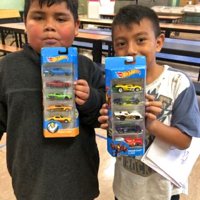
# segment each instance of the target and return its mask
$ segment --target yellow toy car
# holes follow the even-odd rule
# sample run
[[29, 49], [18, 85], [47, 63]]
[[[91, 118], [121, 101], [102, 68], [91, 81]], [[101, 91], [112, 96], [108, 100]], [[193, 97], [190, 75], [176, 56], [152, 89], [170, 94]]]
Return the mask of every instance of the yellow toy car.
[[142, 90], [142, 87], [138, 85], [130, 84], [116, 84], [114, 87], [114, 89], [118, 91], [119, 93], [126, 92], [138, 92]]
[[65, 117], [61, 115], [58, 115], [54, 116], [47, 118], [48, 121], [53, 120], [58, 121], [64, 123], [62, 122], [69, 123], [72, 121], [71, 117]]
[[72, 110], [72, 107], [71, 106], [67, 106], [62, 104], [58, 105], [50, 105], [47, 107], [47, 111], [68, 111]]

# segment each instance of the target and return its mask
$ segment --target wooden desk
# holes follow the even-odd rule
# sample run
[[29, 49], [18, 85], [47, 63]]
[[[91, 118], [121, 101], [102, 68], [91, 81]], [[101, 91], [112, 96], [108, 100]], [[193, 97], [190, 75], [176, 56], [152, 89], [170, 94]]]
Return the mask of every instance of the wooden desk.
[[0, 24], [0, 29], [13, 30], [19, 33], [25, 33], [25, 26], [23, 22], [19, 22], [21, 23], [12, 23]]
[[[169, 10], [163, 10], [161, 11], [155, 11], [157, 15], [162, 16], [162, 15], [167, 16], [165, 15], [171, 16], [169, 15], [178, 16], [183, 16], [184, 14], [184, 12], [182, 11], [176, 11], [178, 12], [174, 11], [173, 12]], [[173, 8], [175, 8], [174, 6]]]
[[[75, 39], [75, 41], [80, 41], [92, 43], [93, 47], [92, 56], [93, 54], [93, 61], [100, 63], [101, 63], [102, 51], [102, 44], [104, 43], [108, 44], [110, 48], [112, 48], [111, 35], [111, 31], [109, 32], [110, 31], [105, 32], [105, 31], [80, 29], [78, 35]], [[175, 24], [161, 23], [161, 28], [167, 31], [190, 32], [188, 33], [200, 33], [200, 26], [193, 25]], [[0, 31], [5, 30], [11, 30], [20, 35], [25, 34], [24, 30], [25, 30], [24, 24], [22, 23], [10, 23], [8, 24], [0, 24]], [[187, 53], [191, 55], [194, 54], [200, 57], [199, 52], [195, 53], [199, 47], [192, 47], [185, 52], [185, 54]], [[171, 41], [169, 44], [169, 48], [168, 48], [164, 45], [163, 49], [169, 49], [169, 51], [172, 51], [174, 45]], [[16, 37], [16, 43], [19, 43], [19, 47], [23, 46], [21, 40], [20, 42], [20, 37]], [[5, 44], [4, 37], [2, 37], [2, 43]], [[183, 50], [180, 46], [180, 53], [184, 51]], [[167, 43], [167, 38], [166, 41]]]
[[188, 40], [181, 39], [169, 38], [165, 38], [165, 40], [163, 48], [162, 47], [161, 52], [173, 54], [186, 56], [190, 56], [198, 58], [200, 58], [200, 41]]
[[93, 60], [94, 62], [101, 63], [102, 61], [102, 45], [104, 40], [109, 37], [107, 34], [98, 34], [90, 32], [85, 32], [85, 30], [81, 30], [80, 28], [78, 36], [76, 36], [75, 41], [79, 41], [88, 42], [93, 44], [93, 48], [92, 52]]
[[84, 25], [87, 24], [95, 25], [100, 26], [111, 28], [112, 22], [114, 20], [110, 19], [94, 19], [84, 18], [80, 18], [80, 28], [84, 28]]
[[21, 17], [19, 11], [18, 10], [10, 9], [0, 9], [0, 19], [5, 19], [16, 18], [20, 18]]
[[100, 18], [103, 19], [113, 19], [115, 16], [114, 12], [113, 14], [100, 14]]
[[[173, 32], [180, 32], [191, 33], [195, 33], [200, 34], [200, 25], [183, 24], [175, 23], [160, 23], [160, 27], [162, 31], [163, 29], [165, 32], [166, 37], [170, 37], [170, 33]], [[86, 24], [91, 24], [101, 26], [110, 27], [111, 29], [112, 21], [111, 19], [94, 19], [84, 18], [80, 18], [81, 26], [82, 24], [81, 28], [83, 28], [83, 25]], [[166, 19], [168, 17], [172, 19], [177, 19], [182, 16], [180, 15], [176, 15], [178, 16], [164, 16], [162, 17]]]
[[[22, 38], [24, 36], [25, 36], [25, 26], [23, 22], [18, 22], [20, 23], [10, 23], [0, 24], [0, 31], [2, 44], [3, 44], [7, 43], [5, 41], [6, 36], [5, 35], [5, 31], [13, 31], [14, 33], [16, 45], [17, 47], [21, 47], [21, 49], [23, 45]], [[27, 38], [25, 37], [25, 42], [27, 42]]]
[[[102, 41], [110, 35], [110, 33], [103, 32], [99, 32], [99, 34], [92, 32], [88, 32], [85, 30], [81, 30], [81, 28], [78, 35], [75, 39], [75, 41], [82, 41], [92, 43], [93, 47], [92, 56], [93, 54], [93, 61], [99, 63], [101, 63], [102, 53]], [[25, 41], [27, 42], [26, 34], [25, 33], [25, 27], [24, 23], [9, 23], [7, 24], [0, 24], [0, 29], [2, 41], [2, 44], [5, 44], [5, 40], [4, 33], [5, 30], [12, 30], [15, 34], [16, 45], [17, 47], [21, 47], [23, 46], [22, 39], [22, 35], [24, 35], [25, 37]]]
[[[174, 22], [176, 23], [182, 21], [183, 16], [181, 15], [158, 15], [159, 20], [161, 21], [165, 21], [169, 23], [173, 23]], [[112, 20], [115, 16], [115, 14], [100, 14], [100, 18], [103, 19], [110, 19]]]
[[164, 21], [168, 23], [180, 23], [181, 22], [183, 17], [180, 15], [158, 15], [158, 17], [160, 21], [160, 22]]
[[160, 23], [160, 27], [162, 31], [163, 29], [165, 32], [166, 37], [170, 37], [170, 33], [173, 32], [177, 32], [192, 33], [200, 34], [200, 26], [196, 25], [186, 24], [182, 24], [166, 23]]

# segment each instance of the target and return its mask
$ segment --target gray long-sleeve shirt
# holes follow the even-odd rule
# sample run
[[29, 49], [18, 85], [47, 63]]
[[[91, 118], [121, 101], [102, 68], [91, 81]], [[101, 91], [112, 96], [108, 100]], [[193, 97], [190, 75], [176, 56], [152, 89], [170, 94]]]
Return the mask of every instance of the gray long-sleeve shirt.
[[99, 192], [97, 175], [99, 164], [99, 156], [95, 136], [94, 128], [98, 125], [97, 118], [99, 114], [99, 110], [104, 102], [104, 81], [103, 76], [99, 69], [94, 65], [92, 61], [83, 56], [79, 56], [78, 62], [79, 64], [79, 79], [86, 79], [90, 87], [90, 96], [87, 102], [81, 106], [76, 106], [79, 112], [80, 122], [80, 134], [74, 138], [66, 138], [48, 139], [43, 137], [43, 130], [42, 123], [43, 119], [42, 92], [42, 86], [40, 60], [40, 56], [28, 46], [22, 51], [8, 55], [0, 61], [0, 139], [4, 132], [7, 132], [7, 163], [9, 172], [12, 178], [14, 192], [18, 200], [91, 200], [98, 196]]

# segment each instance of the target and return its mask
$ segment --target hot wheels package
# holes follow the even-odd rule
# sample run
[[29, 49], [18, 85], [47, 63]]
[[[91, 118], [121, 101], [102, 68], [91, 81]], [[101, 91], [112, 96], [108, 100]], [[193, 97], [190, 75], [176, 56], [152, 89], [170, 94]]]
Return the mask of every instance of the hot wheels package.
[[46, 47], [41, 49], [41, 54], [42, 64], [41, 71], [43, 87], [43, 93], [44, 121], [43, 125], [44, 131], [44, 137], [52, 138], [57, 137], [76, 137], [79, 133], [79, 123], [78, 112], [76, 108], [74, 99], [73, 82], [77, 79], [78, 75], [77, 52], [76, 48], [54, 47]]
[[109, 127], [107, 135], [107, 148], [109, 153], [113, 156], [140, 156], [144, 154], [145, 148], [145, 100], [146, 66], [146, 60], [144, 56], [136, 56], [135, 58], [126, 56], [128, 57], [110, 57], [106, 58], [105, 63], [106, 89], [107, 102], [109, 106]]

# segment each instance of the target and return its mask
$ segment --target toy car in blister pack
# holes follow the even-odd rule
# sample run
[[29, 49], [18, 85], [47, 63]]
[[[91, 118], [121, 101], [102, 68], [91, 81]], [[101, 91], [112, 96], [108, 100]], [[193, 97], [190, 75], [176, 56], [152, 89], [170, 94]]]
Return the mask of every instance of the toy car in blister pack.
[[46, 47], [41, 49], [41, 53], [42, 65], [41, 69], [43, 88], [43, 98], [44, 116], [44, 120], [43, 127], [44, 137], [50, 138], [61, 137], [76, 137], [79, 133], [79, 123], [78, 112], [75, 105], [73, 87], [73, 82], [77, 79], [78, 75], [77, 52], [76, 48], [54, 47]]
[[107, 137], [107, 148], [109, 153], [113, 156], [140, 156], [144, 154], [145, 148], [145, 96], [146, 64], [146, 60], [144, 56], [128, 57], [107, 57], [105, 61], [106, 94], [107, 101], [108, 105], [108, 109], [109, 121], [108, 119], [109, 127]]

